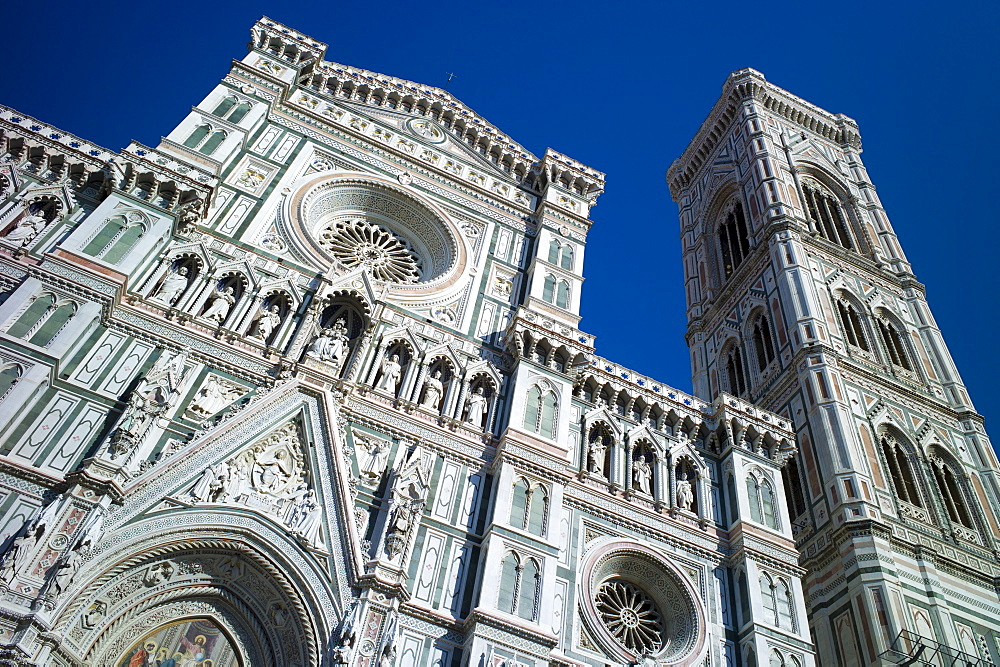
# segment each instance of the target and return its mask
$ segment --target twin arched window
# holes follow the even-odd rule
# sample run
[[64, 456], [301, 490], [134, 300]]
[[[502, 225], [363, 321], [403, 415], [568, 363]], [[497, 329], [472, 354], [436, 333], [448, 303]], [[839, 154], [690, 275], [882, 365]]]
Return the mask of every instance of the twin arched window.
[[975, 530], [975, 524], [963, 492], [959, 485], [954, 464], [935, 454], [931, 459], [931, 466], [949, 518], [951, 522], [959, 524], [969, 529]]
[[847, 342], [853, 346], [869, 352], [871, 351], [859, 311], [852, 303], [844, 299], [838, 299], [836, 303], [838, 312]]
[[908, 371], [913, 371], [899, 328], [895, 323], [879, 317], [877, 321], [878, 328], [886, 348], [891, 363]]
[[901, 500], [921, 508], [922, 504], [917, 488], [910, 462], [910, 457], [899, 442], [888, 436], [882, 436], [881, 441], [882, 450], [885, 458], [893, 488], [897, 497]]
[[749, 237], [743, 208], [741, 202], [736, 202], [727, 215], [724, 221], [719, 225], [718, 234], [721, 253], [724, 277], [728, 279], [733, 274], [749, 253]]
[[775, 357], [775, 351], [770, 326], [766, 316], [760, 315], [755, 322], [752, 328], [752, 338], [759, 371], [763, 372]]
[[569, 298], [570, 290], [569, 283], [565, 279], [557, 281], [556, 277], [551, 274], [547, 274], [543, 286], [543, 300], [549, 303], [553, 303], [560, 308], [567, 309], [569, 306]]
[[751, 518], [754, 522], [765, 525], [770, 528], [777, 530], [778, 528], [776, 501], [773, 489], [770, 482], [762, 476], [758, 479], [756, 475], [751, 474], [746, 477], [746, 482]]
[[514, 526], [526, 530], [530, 533], [539, 536], [545, 536], [545, 525], [548, 512], [549, 502], [545, 487], [540, 484], [532, 485], [524, 478], [519, 478], [514, 486], [513, 492], [510, 523]]
[[759, 580], [762, 603], [766, 623], [791, 631], [796, 631], [792, 592], [788, 580], [782, 577], [773, 578], [766, 573], [762, 573]]
[[119, 262], [144, 233], [145, 229], [139, 218], [133, 218], [139, 214], [134, 214], [127, 217], [123, 215], [117, 215], [107, 220], [100, 230], [81, 251], [86, 254], [112, 264]]
[[858, 246], [851, 232], [850, 227], [840, 203], [833, 195], [817, 184], [810, 182], [803, 184], [803, 192], [805, 199], [807, 212], [816, 231], [824, 238], [849, 250], [857, 250]]
[[220, 146], [227, 137], [227, 133], [223, 130], [215, 130], [207, 124], [197, 126], [183, 143], [185, 147], [197, 150], [203, 154], [210, 155]]
[[238, 123], [246, 116], [251, 107], [250, 103], [245, 101], [241, 102], [234, 96], [229, 96], [222, 100], [213, 112], [214, 115], [227, 120], [233, 123]]
[[34, 298], [22, 315], [11, 325], [7, 332], [10, 336], [27, 340], [29, 343], [43, 347], [48, 345], [65, 326], [75, 313], [77, 309], [77, 304], [71, 301], [58, 301], [53, 294], [43, 294]]
[[501, 611], [518, 616], [529, 621], [535, 620], [538, 604], [538, 594], [540, 590], [540, 582], [541, 572], [538, 562], [532, 558], [523, 559], [512, 551], [506, 553], [501, 564], [501, 577], [498, 598], [498, 607]]
[[535, 385], [528, 390], [525, 407], [524, 427], [549, 439], [555, 439], [556, 432], [557, 402], [555, 392], [550, 389]]
[[548, 254], [548, 262], [555, 265], [559, 266], [564, 269], [572, 270], [573, 266], [573, 249], [571, 245], [567, 244], [561, 244], [554, 239], [550, 242]]

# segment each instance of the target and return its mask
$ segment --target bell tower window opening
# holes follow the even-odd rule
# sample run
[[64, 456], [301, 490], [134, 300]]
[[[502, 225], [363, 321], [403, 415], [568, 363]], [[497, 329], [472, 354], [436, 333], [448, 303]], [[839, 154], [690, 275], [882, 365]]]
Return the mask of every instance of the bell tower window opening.
[[724, 367], [724, 374], [728, 382], [728, 391], [734, 395], [741, 396], [747, 391], [747, 383], [740, 350], [737, 345], [733, 345], [725, 356]]
[[908, 371], [913, 370], [908, 357], [902, 337], [895, 324], [879, 318], [877, 321], [878, 328], [886, 347], [891, 363]]
[[766, 315], [761, 315], [754, 324], [752, 335], [757, 361], [759, 371], [763, 372], [775, 357], [773, 342], [769, 323]]
[[807, 508], [799, 470], [797, 463], [797, 456], [792, 456], [781, 469], [782, 479], [786, 497], [789, 503], [789, 513], [790, 517], [795, 517], [799, 516], [805, 512]]
[[908, 455], [896, 440], [884, 435], [881, 439], [882, 449], [886, 462], [894, 491], [899, 499], [915, 506], [922, 507], [920, 498], [914, 478]]
[[837, 309], [840, 316], [844, 332], [848, 343], [865, 351], [870, 352], [870, 347], [867, 340], [859, 312], [854, 305], [841, 299], [837, 301]]
[[719, 227], [718, 234], [723, 263], [724, 276], [727, 280], [735, 271], [749, 253], [749, 243], [746, 222], [741, 203], [737, 202]]
[[975, 525], [952, 465], [939, 457], [933, 457], [931, 461], [931, 466], [950, 520], [969, 529], [975, 529]]
[[803, 192], [806, 202], [806, 208], [814, 226], [821, 236], [830, 241], [850, 250], [857, 250], [857, 246], [853, 239], [840, 202], [831, 194], [816, 186], [804, 185]]

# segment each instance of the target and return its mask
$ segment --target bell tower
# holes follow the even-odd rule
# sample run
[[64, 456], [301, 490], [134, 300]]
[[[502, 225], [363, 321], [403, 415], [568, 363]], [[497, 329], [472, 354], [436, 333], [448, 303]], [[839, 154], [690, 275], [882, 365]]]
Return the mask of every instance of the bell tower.
[[767, 82], [758, 71], [746, 69], [731, 73], [716, 104], [683, 155], [672, 164], [666, 176], [680, 215], [694, 393], [709, 401], [725, 391], [788, 417], [795, 425], [799, 451], [782, 470], [791, 523], [806, 574], [803, 584], [817, 654], [841, 665], [876, 664], [881, 656], [949, 651], [972, 664], [1000, 662], [1000, 600], [997, 593], [1000, 497], [996, 456], [927, 304], [924, 287], [916, 278], [863, 165], [859, 128], [853, 119], [824, 111]]

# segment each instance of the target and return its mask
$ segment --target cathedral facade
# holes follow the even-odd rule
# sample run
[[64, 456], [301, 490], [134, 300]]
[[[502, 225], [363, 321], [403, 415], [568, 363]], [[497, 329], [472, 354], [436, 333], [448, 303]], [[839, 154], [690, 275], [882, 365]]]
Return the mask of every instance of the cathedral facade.
[[589, 212], [604, 188], [604, 174], [552, 150], [536, 156], [445, 91], [325, 60], [326, 45], [264, 17], [253, 26], [249, 52], [157, 147], [131, 144], [118, 154], [0, 106], [0, 509], [0, 662], [12, 665], [465, 667], [879, 664], [932, 653], [986, 666], [1000, 655], [997, 460], [860, 161], [857, 125], [787, 94], [751, 70], [735, 72], [689, 149], [670, 168], [667, 181], [680, 209], [695, 393], [690, 395], [597, 355], [593, 336], [578, 328]]

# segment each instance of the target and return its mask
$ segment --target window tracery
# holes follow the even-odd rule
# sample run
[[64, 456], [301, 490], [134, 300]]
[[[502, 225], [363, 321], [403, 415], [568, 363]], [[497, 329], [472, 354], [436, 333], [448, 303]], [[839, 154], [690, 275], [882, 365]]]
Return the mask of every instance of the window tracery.
[[369, 220], [357, 218], [334, 220], [319, 231], [320, 243], [330, 252], [349, 270], [365, 266], [377, 280], [395, 283], [415, 283], [420, 281], [423, 269], [420, 257], [410, 246], [408, 241], [385, 227]]
[[113, 216], [105, 221], [104, 225], [83, 249], [83, 253], [93, 257], [101, 259], [111, 264], [115, 264], [120, 261], [142, 236], [146, 232], [145, 219], [137, 211]]
[[762, 373], [775, 358], [775, 350], [769, 322], [766, 315], [761, 314], [754, 323], [752, 329], [752, 339], [757, 360], [758, 370]]
[[931, 467], [950, 521], [971, 530], [975, 530], [975, 526], [969, 505], [960, 484], [960, 473], [956, 472], [957, 465], [946, 455], [936, 450], [930, 456]]
[[744, 395], [747, 389], [747, 382], [741, 352], [738, 345], [732, 344], [724, 356], [724, 368], [723, 376], [728, 383], [724, 389], [736, 396], [740, 396]]
[[728, 279], [733, 274], [749, 253], [749, 238], [746, 221], [741, 203], [736, 201], [726, 214], [725, 218], [718, 228], [718, 235], [722, 259], [724, 278]]
[[21, 315], [9, 328], [7, 332], [12, 337], [25, 339], [31, 344], [46, 347], [61, 332], [77, 310], [77, 305], [74, 301], [58, 300], [54, 294], [46, 293], [34, 298], [27, 308]]
[[751, 519], [755, 522], [776, 530], [778, 526], [774, 492], [770, 482], [763, 475], [759, 477], [752, 473], [747, 475], [746, 484], [751, 515]]
[[203, 124], [196, 127], [183, 143], [183, 146], [196, 150], [205, 155], [211, 155], [222, 143], [227, 138], [227, 133], [222, 129], [214, 130], [209, 124]]
[[852, 303], [844, 298], [839, 298], [836, 303], [837, 309], [840, 317], [843, 330], [848, 343], [853, 346], [867, 352], [871, 351], [866, 334], [861, 314], [856, 306]]
[[527, 394], [525, 408], [524, 427], [548, 439], [555, 439], [555, 434], [558, 402], [555, 393], [549, 388], [544, 388], [536, 384], [529, 389]]
[[884, 434], [880, 439], [882, 448], [892, 485], [896, 495], [900, 500], [919, 507], [923, 507], [917, 488], [910, 462], [909, 454], [895, 438]]
[[502, 611], [529, 620], [534, 620], [536, 614], [538, 593], [540, 586], [540, 569], [538, 563], [532, 558], [523, 559], [513, 551], [508, 551], [501, 562], [501, 578], [498, 596], [498, 608]]
[[883, 317], [878, 317], [876, 322], [891, 363], [908, 371], [913, 371], [902, 335], [897, 324]]
[[857, 250], [858, 246], [852, 234], [841, 203], [828, 191], [817, 183], [811, 181], [803, 182], [803, 192], [806, 203], [806, 210], [815, 229], [822, 237], [849, 250]]

